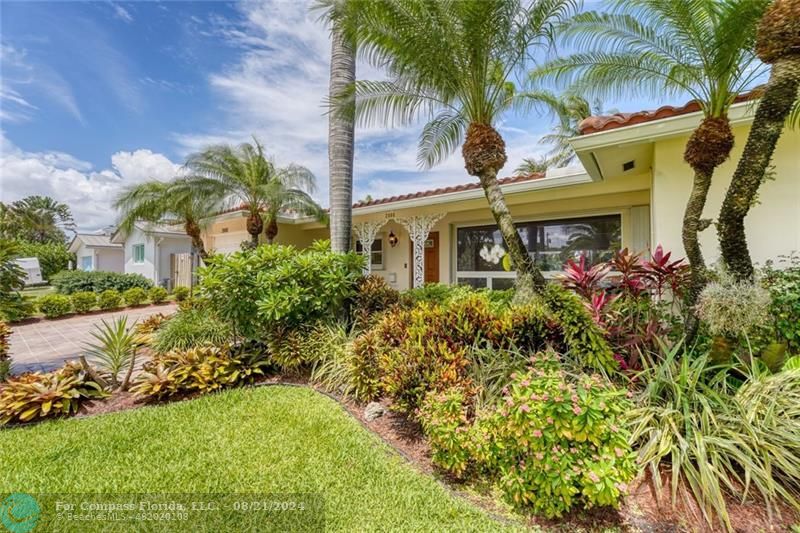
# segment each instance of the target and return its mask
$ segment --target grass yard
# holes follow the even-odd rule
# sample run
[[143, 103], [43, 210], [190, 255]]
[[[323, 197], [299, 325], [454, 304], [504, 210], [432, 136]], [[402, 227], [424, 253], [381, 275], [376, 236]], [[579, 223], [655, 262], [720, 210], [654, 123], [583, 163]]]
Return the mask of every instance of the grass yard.
[[23, 289], [21, 292], [22, 295], [27, 297], [36, 298], [55, 292], [55, 288], [48, 285], [43, 286], [31, 287]]
[[[292, 387], [266, 387], [255, 389], [237, 389], [185, 402], [76, 420], [53, 421], [31, 427], [0, 431], [0, 493], [21, 492], [32, 494], [129, 493], [249, 493], [256, 494], [319, 493], [323, 499], [326, 530], [497, 531], [504, 527], [480, 510], [452, 496], [431, 478], [418, 472], [343, 411], [334, 401], [309, 389]], [[206, 514], [205, 527], [192, 526], [192, 530], [245, 530], [246, 519], [255, 517], [228, 512]], [[286, 529], [288, 523], [279, 523], [283, 515], [266, 526], [262, 516], [258, 530]], [[80, 523], [80, 531], [109, 530], [106, 524], [93, 530], [93, 522]], [[42, 527], [50, 520], [46, 505], [42, 505]], [[186, 524], [176, 523], [174, 531], [185, 530]], [[289, 523], [297, 526], [301, 523], [288, 517]]]

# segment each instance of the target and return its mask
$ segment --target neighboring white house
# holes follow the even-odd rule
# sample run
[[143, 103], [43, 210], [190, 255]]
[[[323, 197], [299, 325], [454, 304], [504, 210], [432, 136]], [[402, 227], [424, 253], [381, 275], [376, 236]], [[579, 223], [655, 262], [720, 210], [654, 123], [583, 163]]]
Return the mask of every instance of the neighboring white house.
[[69, 251], [75, 254], [77, 261], [76, 268], [85, 271], [102, 271], [122, 273], [124, 268], [123, 248], [122, 244], [112, 242], [110, 233], [91, 234], [83, 233], [77, 233], [69, 245]]
[[191, 285], [193, 258], [191, 240], [181, 228], [143, 223], [137, 223], [129, 235], [122, 231], [115, 232], [111, 237], [112, 242], [120, 245], [124, 251], [124, 272], [140, 274], [157, 284], [171, 289], [176, 286], [186, 286]]

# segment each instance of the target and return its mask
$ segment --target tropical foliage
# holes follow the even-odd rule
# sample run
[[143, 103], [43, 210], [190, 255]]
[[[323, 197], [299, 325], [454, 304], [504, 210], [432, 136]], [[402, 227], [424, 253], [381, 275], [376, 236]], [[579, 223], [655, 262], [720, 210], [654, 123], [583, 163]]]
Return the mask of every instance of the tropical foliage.
[[30, 196], [7, 204], [0, 203], [0, 236], [7, 239], [12, 239], [34, 243], [64, 243], [67, 237], [66, 231], [74, 231], [75, 226], [70, 209], [66, 204], [58, 202], [48, 196]]
[[67, 245], [63, 242], [48, 242], [40, 243], [24, 241], [18, 241], [19, 249], [18, 253], [19, 257], [36, 257], [38, 260], [43, 280], [49, 280], [55, 274], [68, 268], [70, 262], [76, 263], [75, 255], [69, 252]]
[[[135, 324], [128, 325], [127, 316], [121, 316], [109, 322], [102, 320], [100, 325], [95, 325], [95, 330], [91, 332], [94, 342], [85, 344], [85, 352], [94, 364], [110, 378], [111, 386], [123, 390], [127, 389], [136, 363], [136, 354], [139, 343], [139, 338], [135, 328]], [[125, 376], [121, 378], [123, 371]]]
[[200, 306], [180, 311], [166, 321], [155, 334], [152, 346], [154, 350], [160, 353], [164, 353], [175, 350], [186, 350], [196, 346], [207, 345], [221, 345], [232, 341], [233, 335], [230, 325], [218, 319], [206, 308]]
[[153, 285], [151, 281], [139, 274], [125, 274], [112, 272], [71, 270], [59, 272], [51, 278], [50, 283], [61, 294], [71, 294], [75, 292], [92, 292], [101, 293], [107, 290], [114, 290], [122, 292], [135, 287], [143, 289], [150, 289]]

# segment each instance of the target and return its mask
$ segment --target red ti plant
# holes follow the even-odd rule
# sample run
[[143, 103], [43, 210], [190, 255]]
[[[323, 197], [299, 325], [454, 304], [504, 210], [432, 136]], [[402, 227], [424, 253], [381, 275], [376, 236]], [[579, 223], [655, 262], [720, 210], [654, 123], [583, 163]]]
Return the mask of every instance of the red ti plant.
[[667, 287], [671, 290], [672, 294], [675, 299], [680, 299], [683, 294], [683, 288], [688, 280], [689, 270], [689, 266], [684, 259], [680, 259], [670, 262], [671, 252], [664, 253], [662, 246], [658, 245], [652, 255], [651, 259], [643, 263], [643, 269], [647, 276], [651, 281], [651, 286], [658, 301], [662, 301]]
[[587, 268], [586, 257], [582, 253], [577, 264], [573, 259], [569, 259], [564, 267], [564, 272], [560, 278], [564, 286], [573, 290], [586, 299], [591, 299], [592, 295], [600, 288], [600, 283], [606, 276], [613, 266], [607, 263], [603, 263]]

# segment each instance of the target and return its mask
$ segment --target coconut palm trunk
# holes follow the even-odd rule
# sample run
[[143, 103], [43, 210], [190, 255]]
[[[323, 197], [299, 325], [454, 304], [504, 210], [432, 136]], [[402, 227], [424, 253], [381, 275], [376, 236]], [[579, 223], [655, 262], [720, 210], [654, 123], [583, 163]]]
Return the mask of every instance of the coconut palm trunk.
[[755, 199], [784, 126], [800, 88], [800, 53], [792, 58], [783, 59], [775, 62], [766, 88], [755, 115], [747, 141], [722, 205], [719, 217], [718, 234], [723, 260], [729, 271], [738, 280], [751, 280], [755, 274], [746, 239], [744, 221]]
[[544, 277], [534, 264], [516, 228], [497, 179], [497, 174], [507, 161], [504, 139], [491, 125], [472, 123], [468, 128], [462, 151], [467, 172], [478, 178], [483, 189], [491, 211], [503, 238], [509, 255], [517, 273], [517, 290], [522, 295], [529, 295], [543, 288], [546, 282]]
[[[329, 116], [329, 190], [331, 246], [333, 251], [343, 253], [349, 251], [351, 247], [352, 217], [352, 198], [354, 143], [354, 121], [341, 113], [331, 112]], [[355, 82], [355, 46], [334, 26], [331, 33], [332, 40], [329, 96], [332, 102]]]

